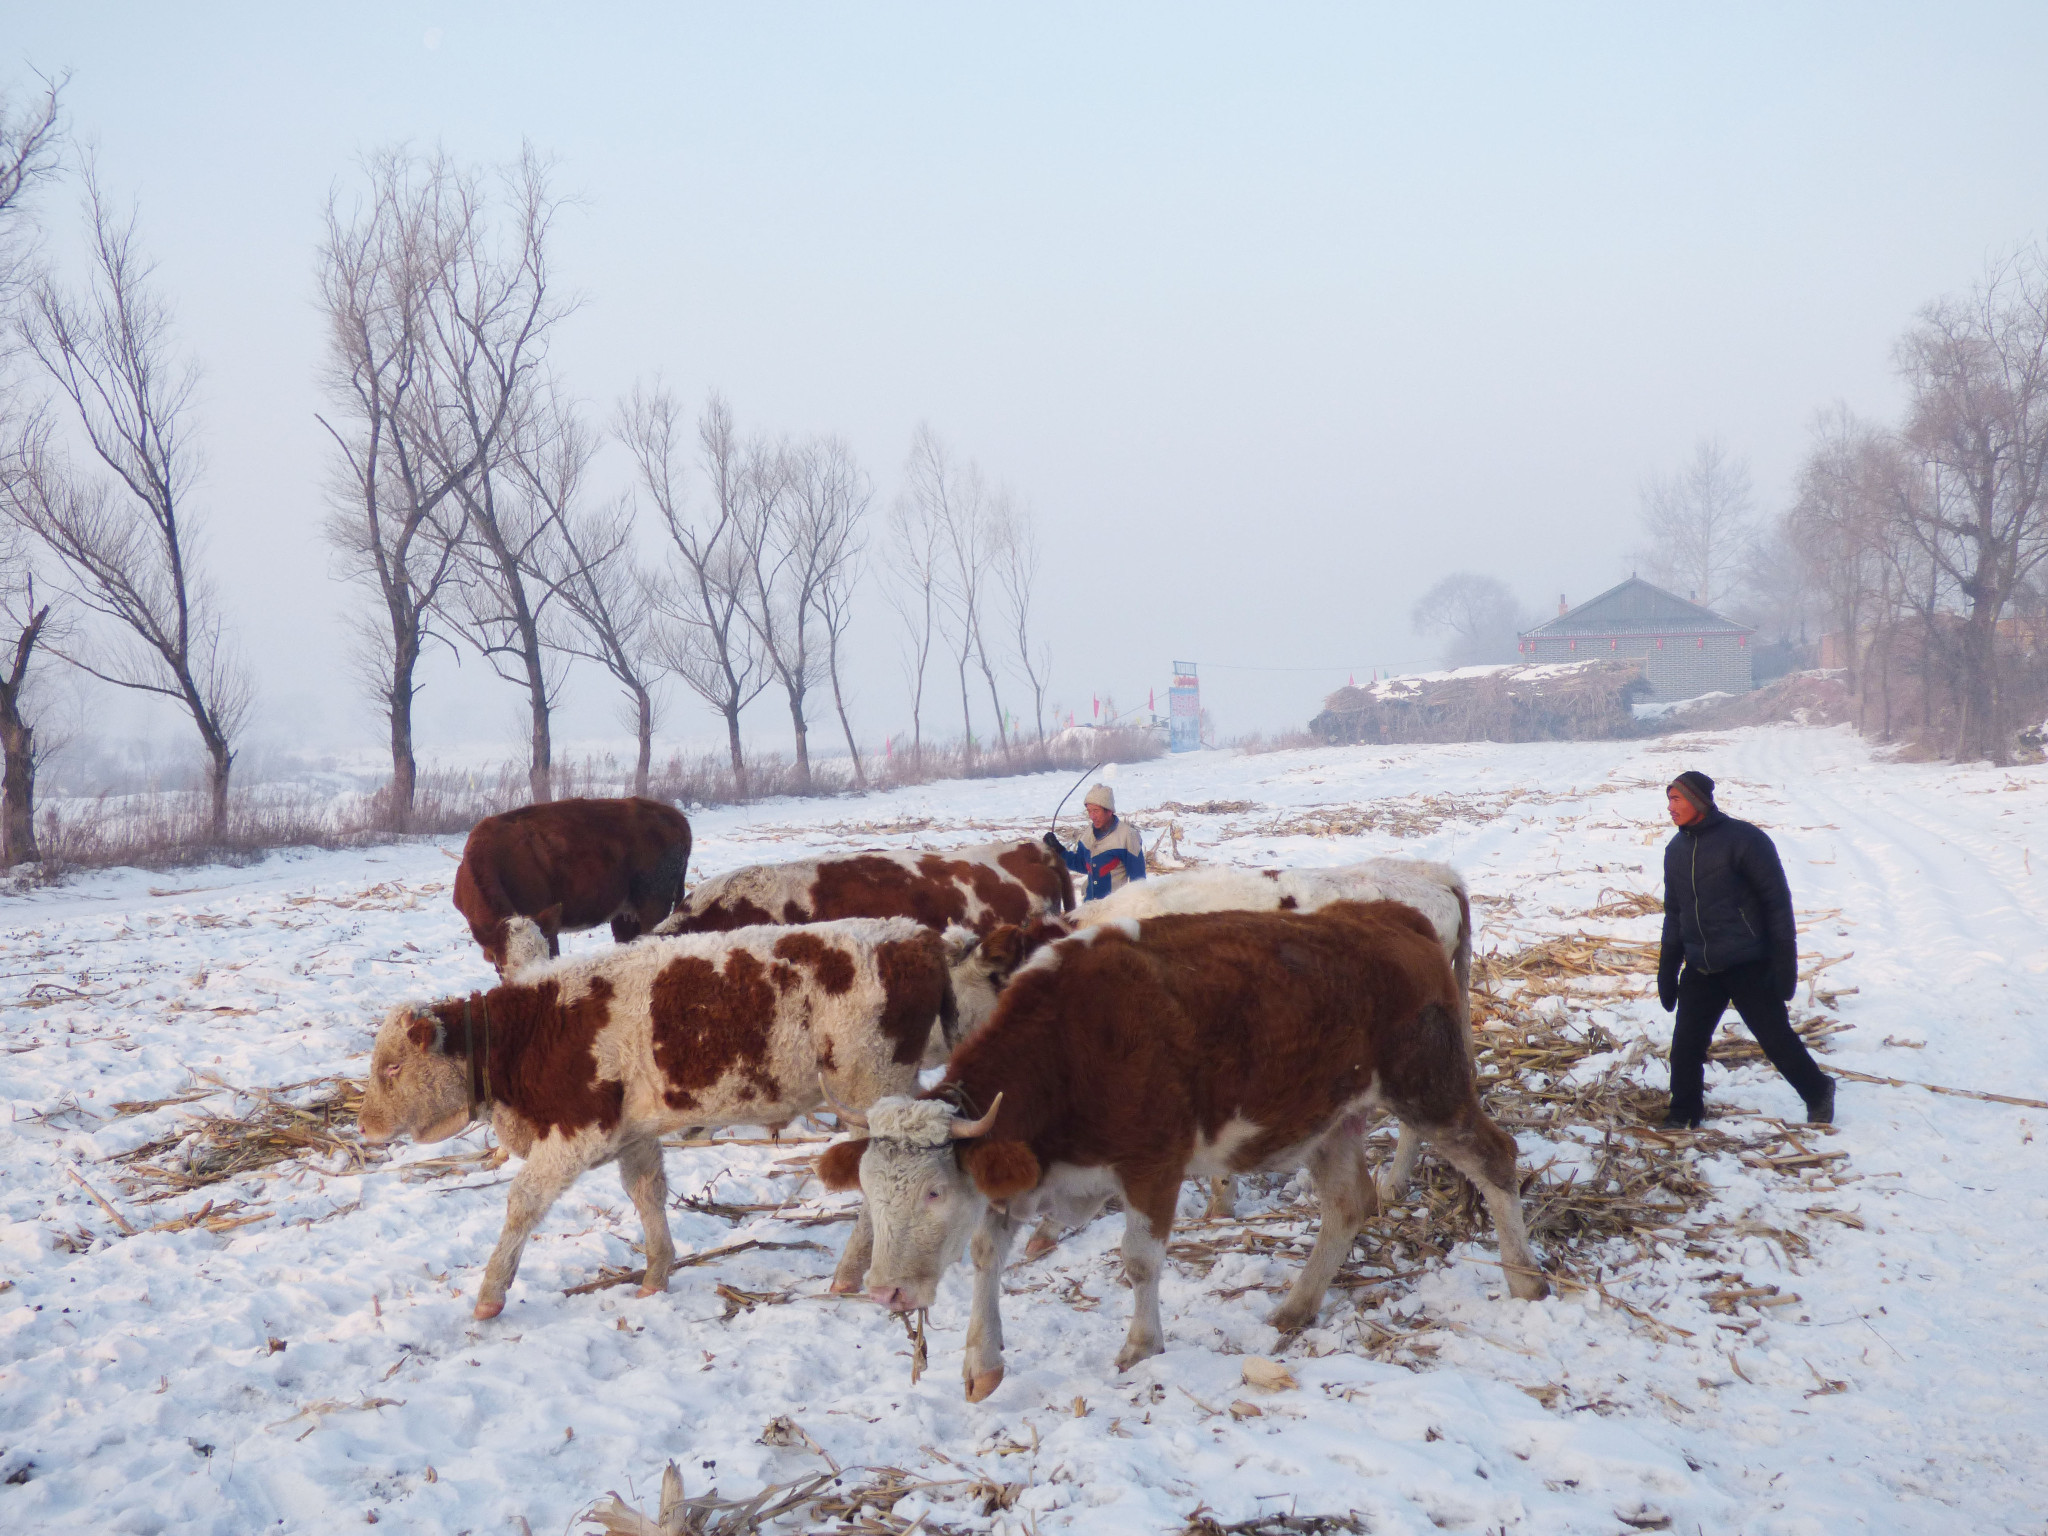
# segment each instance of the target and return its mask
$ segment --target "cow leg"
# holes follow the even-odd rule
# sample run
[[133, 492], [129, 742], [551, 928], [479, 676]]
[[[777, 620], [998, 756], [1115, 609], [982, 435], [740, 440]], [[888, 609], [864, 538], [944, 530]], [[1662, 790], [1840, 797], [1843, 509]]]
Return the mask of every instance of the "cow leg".
[[858, 1294], [865, 1289], [865, 1277], [872, 1263], [873, 1243], [873, 1228], [867, 1204], [864, 1198], [858, 1209], [855, 1222], [834, 1272], [828, 1289], [834, 1294]]
[[666, 1212], [667, 1188], [663, 1155], [658, 1139], [647, 1138], [631, 1140], [620, 1147], [618, 1162], [622, 1185], [640, 1215], [647, 1263], [643, 1283], [638, 1294], [644, 1298], [665, 1291], [675, 1254]]
[[1176, 1209], [1181, 1180], [1177, 1173], [1155, 1182], [1158, 1187], [1125, 1187], [1126, 1221], [1122, 1250], [1126, 1276], [1133, 1290], [1133, 1314], [1126, 1340], [1115, 1361], [1118, 1372], [1164, 1351], [1163, 1328], [1159, 1303], [1159, 1288], [1167, 1244]]
[[1209, 1201], [1205, 1215], [1206, 1219], [1231, 1218], [1235, 1216], [1235, 1177], [1227, 1174], [1213, 1177], [1209, 1180]]
[[1391, 1159], [1378, 1180], [1377, 1191], [1382, 1206], [1398, 1203], [1408, 1190], [1421, 1145], [1421, 1136], [1409, 1125], [1403, 1121], [1399, 1126], [1396, 1146]]
[[1320, 1222], [1314, 1248], [1286, 1298], [1268, 1320], [1281, 1333], [1293, 1333], [1313, 1322], [1328, 1287], [1336, 1275], [1360, 1229], [1380, 1210], [1377, 1190], [1365, 1160], [1363, 1143], [1349, 1118], [1321, 1140], [1311, 1152], [1307, 1163], [1315, 1180], [1320, 1208]]
[[639, 914], [628, 908], [616, 914], [610, 919], [610, 926], [615, 942], [621, 944], [628, 943], [639, 937], [644, 930]]
[[1004, 1344], [1000, 1315], [1001, 1275], [1016, 1225], [1008, 1213], [992, 1205], [987, 1208], [969, 1246], [975, 1270], [972, 1305], [963, 1358], [964, 1395], [971, 1402], [979, 1402], [992, 1393], [1004, 1378], [1003, 1348]]
[[1497, 1235], [1504, 1270], [1511, 1295], [1532, 1301], [1548, 1295], [1550, 1288], [1530, 1248], [1519, 1198], [1515, 1142], [1480, 1110], [1475, 1100], [1457, 1124], [1423, 1131], [1442, 1156], [1476, 1185], [1486, 1200]]
[[497, 1316], [503, 1309], [507, 1291], [516, 1274], [525, 1243], [555, 1201], [588, 1166], [587, 1160], [560, 1139], [552, 1137], [535, 1144], [509, 1189], [505, 1223], [498, 1242], [486, 1265], [474, 1311], [475, 1318], [486, 1320]]

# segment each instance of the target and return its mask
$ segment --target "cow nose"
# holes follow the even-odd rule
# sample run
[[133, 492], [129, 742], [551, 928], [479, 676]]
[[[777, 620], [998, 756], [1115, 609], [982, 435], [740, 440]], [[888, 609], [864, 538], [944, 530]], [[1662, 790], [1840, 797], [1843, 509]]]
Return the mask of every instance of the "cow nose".
[[893, 1312], [902, 1312], [910, 1309], [913, 1303], [907, 1292], [899, 1286], [876, 1286], [870, 1288], [869, 1295], [872, 1300], [886, 1307]]

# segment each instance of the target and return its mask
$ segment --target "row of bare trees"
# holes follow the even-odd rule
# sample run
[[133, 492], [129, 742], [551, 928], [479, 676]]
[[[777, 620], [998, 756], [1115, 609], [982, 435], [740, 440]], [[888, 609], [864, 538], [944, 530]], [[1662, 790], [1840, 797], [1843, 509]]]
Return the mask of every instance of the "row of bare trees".
[[[566, 202], [534, 152], [495, 172], [403, 147], [366, 157], [356, 184], [329, 196], [316, 285], [326, 326], [319, 421], [330, 441], [325, 532], [340, 577], [363, 595], [353, 620], [357, 677], [387, 723], [393, 771], [384, 816], [393, 831], [410, 827], [419, 780], [415, 716], [430, 647], [472, 655], [521, 692], [529, 725], [528, 789], [536, 801], [553, 793], [553, 720], [574, 663], [586, 662], [615, 683], [637, 742], [634, 788], [645, 792], [665, 679], [676, 678], [724, 720], [736, 791], [748, 792], [741, 713], [771, 687], [787, 699], [799, 787], [811, 785], [812, 730], [828, 697], [859, 786], [867, 779], [849, 707], [847, 638], [861, 591], [885, 586], [912, 639], [913, 747], [922, 761], [926, 665], [938, 643], [955, 659], [971, 751], [970, 665], [987, 689], [1002, 745], [1010, 734], [999, 687], [1011, 649], [1031, 690], [1041, 738], [1049, 652], [1031, 628], [1037, 553], [1027, 513], [922, 428], [913, 447], [881, 581], [868, 583], [870, 480], [843, 439], [742, 434], [727, 403], [714, 393], [694, 423], [665, 385], [638, 387], [601, 423], [573, 397], [553, 359], [554, 343], [577, 302], [556, 277], [551, 245]], [[34, 771], [50, 745], [35, 729], [45, 655], [108, 683], [172, 700], [190, 717], [206, 755], [214, 838], [226, 827], [231, 773], [253, 696], [205, 570], [193, 410], [195, 380], [130, 211], [113, 206], [90, 162], [66, 157], [59, 80], [22, 107], [0, 100], [0, 600], [0, 740], [6, 759], [1, 827], [7, 863], [35, 858]], [[30, 204], [69, 165], [84, 192], [89, 259], [82, 282], [67, 283], [43, 257]], [[616, 451], [631, 482], [604, 493], [600, 467]]]
[[[1951, 756], [2007, 761], [2016, 732], [2048, 699], [2048, 348], [2048, 249], [2036, 243], [1993, 262], [1966, 295], [1931, 303], [1895, 346], [1895, 363], [1909, 393], [1903, 420], [1893, 426], [1859, 419], [1839, 405], [1819, 415], [1784, 533], [1836, 637], [1866, 726], [1888, 736], [1907, 728]], [[1901, 703], [1918, 718], [1896, 718]]]
[[[345, 575], [376, 598], [359, 632], [365, 681], [391, 723], [393, 826], [406, 827], [417, 773], [411, 721], [422, 655], [434, 640], [476, 653], [525, 693], [531, 722], [530, 791], [537, 801], [550, 796], [551, 722], [570, 660], [588, 660], [616, 681], [638, 740], [635, 788], [645, 790], [662, 679], [674, 676], [724, 721], [733, 775], [745, 794], [742, 713], [769, 688], [779, 688], [790, 713], [797, 786], [808, 789], [818, 694], [827, 689], [859, 785], [866, 782], [844, 682], [848, 631], [866, 570], [872, 485], [847, 443], [831, 435], [784, 439], [742, 433], [726, 400], [714, 393], [691, 429], [683, 403], [660, 382], [635, 388], [601, 429], [574, 402], [548, 355], [555, 332], [574, 307], [552, 278], [548, 238], [562, 205], [533, 154], [498, 179], [438, 156], [393, 149], [366, 162], [364, 190], [331, 198], [319, 271], [329, 334], [326, 380], [336, 452], [328, 533]], [[1027, 515], [921, 429], [891, 526], [890, 585], [914, 638], [913, 735], [921, 756], [924, 666], [936, 638], [952, 645], [963, 690], [963, 730], [974, 731], [965, 680], [971, 662], [989, 689], [1000, 743], [1009, 744], [989, 633], [1012, 638], [1042, 721], [1048, 652], [1032, 642], [1031, 600], [1038, 562]], [[591, 473], [609, 440], [631, 464], [631, 488], [600, 500]], [[643, 536], [642, 501], [654, 514]]]

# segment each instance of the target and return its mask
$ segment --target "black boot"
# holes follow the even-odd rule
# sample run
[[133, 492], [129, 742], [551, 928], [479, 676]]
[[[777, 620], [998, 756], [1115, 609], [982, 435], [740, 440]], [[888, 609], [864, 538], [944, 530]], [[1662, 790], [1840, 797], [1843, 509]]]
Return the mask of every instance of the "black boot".
[[1830, 1077], [1817, 1098], [1807, 1102], [1807, 1123], [1815, 1125], [1832, 1125], [1835, 1104], [1836, 1082]]
[[1674, 1110], [1669, 1112], [1660, 1123], [1659, 1128], [1665, 1130], [1698, 1130], [1704, 1121], [1704, 1114], [1686, 1115]]

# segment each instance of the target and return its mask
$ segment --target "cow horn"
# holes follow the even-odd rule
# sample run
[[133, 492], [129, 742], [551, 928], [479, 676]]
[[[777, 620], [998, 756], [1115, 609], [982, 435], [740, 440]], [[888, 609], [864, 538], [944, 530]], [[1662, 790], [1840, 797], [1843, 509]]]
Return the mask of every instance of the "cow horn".
[[979, 1119], [969, 1122], [956, 1116], [951, 1123], [950, 1132], [953, 1139], [969, 1139], [985, 1135], [994, 1124], [1003, 1098], [1002, 1092], [998, 1092], [989, 1110]]
[[857, 1129], [864, 1131], [868, 1129], [868, 1122], [865, 1116], [840, 1102], [832, 1093], [825, 1081], [824, 1073], [819, 1071], [819, 1086], [826, 1106], [844, 1122]]

